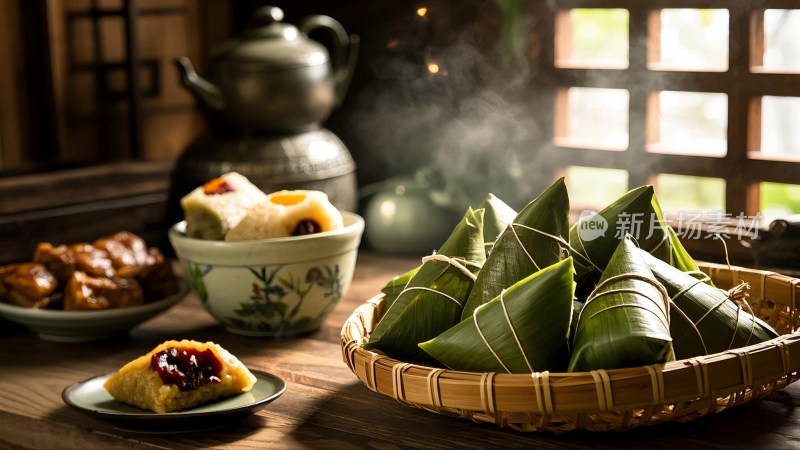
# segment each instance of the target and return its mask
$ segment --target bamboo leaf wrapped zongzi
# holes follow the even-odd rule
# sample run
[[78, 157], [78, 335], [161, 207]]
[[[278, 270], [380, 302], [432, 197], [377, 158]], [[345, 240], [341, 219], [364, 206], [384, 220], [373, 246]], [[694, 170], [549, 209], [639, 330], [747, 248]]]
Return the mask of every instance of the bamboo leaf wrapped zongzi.
[[557, 181], [523, 209], [499, 237], [478, 276], [462, 313], [461, 320], [469, 318], [477, 307], [497, 297], [501, 291], [541, 269], [549, 266], [569, 256], [569, 246], [566, 240], [569, 232], [569, 200], [563, 177]]
[[665, 287], [670, 297], [670, 328], [676, 358], [682, 359], [721, 352], [730, 349], [759, 343], [777, 337], [778, 333], [767, 324], [751, 314], [732, 300], [727, 292], [704, 283], [708, 277], [698, 278], [683, 272], [650, 255], [646, 252], [642, 252], [642, 256], [656, 277]]
[[[620, 241], [627, 234], [631, 234], [640, 248], [671, 264], [684, 271], [697, 271], [697, 266], [681, 244], [677, 237], [667, 224], [661, 207], [655, 195], [653, 186], [645, 185], [632, 190], [623, 195], [598, 213], [585, 215], [569, 229], [569, 240], [572, 255], [575, 259], [577, 289], [580, 295], [590, 291], [602, 273]], [[602, 227], [596, 233], [592, 227]]]
[[669, 361], [674, 359], [669, 327], [669, 299], [665, 290], [654, 277], [631, 237], [627, 235], [619, 244], [607, 265], [597, 286], [588, 298], [579, 316], [568, 371], [586, 371], [641, 366]]
[[498, 297], [481, 306], [469, 317], [430, 341], [418, 345], [430, 355], [451, 369], [479, 372], [522, 373], [547, 370], [564, 371], [569, 359], [568, 340], [574, 290], [572, 258], [568, 258], [527, 277], [500, 293]]
[[467, 297], [474, 283], [475, 275], [485, 260], [483, 236], [483, 209], [474, 211], [470, 208], [462, 220], [436, 254], [423, 259], [423, 264], [384, 314], [365, 347], [379, 350], [402, 359], [423, 361], [430, 358], [416, 345], [438, 335], [457, 323]]

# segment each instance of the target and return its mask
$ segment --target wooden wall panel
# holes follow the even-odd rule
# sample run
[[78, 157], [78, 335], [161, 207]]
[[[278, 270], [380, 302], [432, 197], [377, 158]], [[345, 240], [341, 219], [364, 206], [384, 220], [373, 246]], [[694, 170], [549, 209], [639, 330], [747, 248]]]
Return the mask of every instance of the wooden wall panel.
[[[119, 0], [90, 1], [48, 0], [49, 26], [52, 37], [53, 83], [55, 94], [59, 133], [60, 161], [71, 164], [122, 161], [129, 159], [126, 91], [127, 81], [124, 65], [126, 59], [124, 18], [117, 13], [124, 3]], [[176, 158], [195, 136], [203, 130], [204, 123], [195, 109], [192, 97], [180, 85], [172, 60], [180, 55], [201, 63], [206, 52], [201, 34], [201, 2], [195, 0], [141, 1], [137, 3], [137, 41], [141, 63], [139, 76], [143, 91], [143, 155], [146, 160], [166, 160]]]
[[12, 1], [2, 1], [0, 5], [0, 170], [8, 167], [17, 165], [21, 162], [24, 144], [21, 102], [21, 93], [23, 89], [23, 74], [22, 48], [18, 2]]

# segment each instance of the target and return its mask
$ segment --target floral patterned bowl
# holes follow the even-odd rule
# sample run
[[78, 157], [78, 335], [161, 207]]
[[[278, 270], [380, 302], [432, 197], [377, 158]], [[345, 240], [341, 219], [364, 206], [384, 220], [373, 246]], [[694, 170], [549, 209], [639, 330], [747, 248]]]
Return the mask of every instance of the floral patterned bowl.
[[316, 330], [348, 289], [353, 275], [357, 253], [364, 227], [364, 220], [355, 213], [342, 212], [344, 227], [338, 230], [302, 236], [251, 241], [229, 242], [188, 238], [185, 234], [185, 221], [177, 223], [169, 230], [169, 239], [183, 265], [191, 286], [209, 313], [221, 322], [228, 332], [252, 336], [285, 337]]

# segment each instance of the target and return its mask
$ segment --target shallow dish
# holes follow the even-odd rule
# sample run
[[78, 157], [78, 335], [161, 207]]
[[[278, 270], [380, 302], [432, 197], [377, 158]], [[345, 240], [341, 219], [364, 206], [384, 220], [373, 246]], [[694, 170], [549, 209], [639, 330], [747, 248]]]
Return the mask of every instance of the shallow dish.
[[92, 311], [66, 311], [26, 308], [8, 304], [0, 303], [0, 316], [23, 325], [36, 333], [41, 339], [58, 342], [84, 342], [104, 339], [112, 336], [126, 333], [135, 326], [165, 311], [183, 298], [188, 292], [188, 282], [178, 278], [178, 293], [157, 301], [138, 306]]
[[353, 276], [357, 254], [364, 227], [364, 220], [355, 213], [342, 212], [344, 227], [340, 229], [302, 236], [233, 242], [188, 238], [185, 234], [186, 221], [177, 224], [170, 229], [169, 238], [184, 268], [190, 282], [206, 310], [223, 324], [226, 330], [233, 333], [254, 336], [286, 337], [316, 330], [347, 291]]
[[256, 412], [281, 395], [286, 390], [286, 384], [281, 378], [266, 372], [251, 370], [256, 379], [256, 383], [250, 391], [183, 411], [159, 414], [119, 402], [113, 399], [103, 386], [112, 373], [91, 378], [74, 384], [64, 389], [61, 396], [66, 404], [99, 420], [107, 421], [117, 428], [128, 431], [152, 433], [172, 433], [192, 431], [214, 428], [226, 425]]

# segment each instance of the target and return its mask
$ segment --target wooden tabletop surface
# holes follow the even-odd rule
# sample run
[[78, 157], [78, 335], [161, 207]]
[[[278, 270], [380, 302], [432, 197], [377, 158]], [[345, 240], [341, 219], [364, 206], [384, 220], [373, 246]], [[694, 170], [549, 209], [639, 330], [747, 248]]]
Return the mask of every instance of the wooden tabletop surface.
[[[417, 265], [419, 259], [388, 257], [362, 250], [350, 290], [319, 331], [294, 340], [278, 341], [227, 334], [204, 309], [195, 295], [190, 295], [172, 309], [134, 329], [129, 337], [108, 341], [72, 344], [46, 342], [20, 327], [0, 319], [0, 448], [278, 448], [369, 448], [373, 449], [416, 448], [506, 448], [593, 449], [645, 448], [652, 449], [727, 448], [745, 449], [800, 448], [800, 383], [767, 398], [754, 401], [722, 413], [683, 424], [668, 423], [619, 433], [576, 432], [559, 435], [543, 433], [521, 433], [442, 416], [404, 406], [363, 386], [342, 361], [338, 335], [344, 321], [359, 304], [376, 294], [388, 279]], [[73, 383], [114, 370], [148, 351], [166, 339], [213, 340], [237, 355], [248, 367], [273, 373], [287, 381], [287, 392], [255, 414], [222, 428], [176, 434], [146, 434], [123, 431], [69, 407], [61, 399], [62, 390]]]

